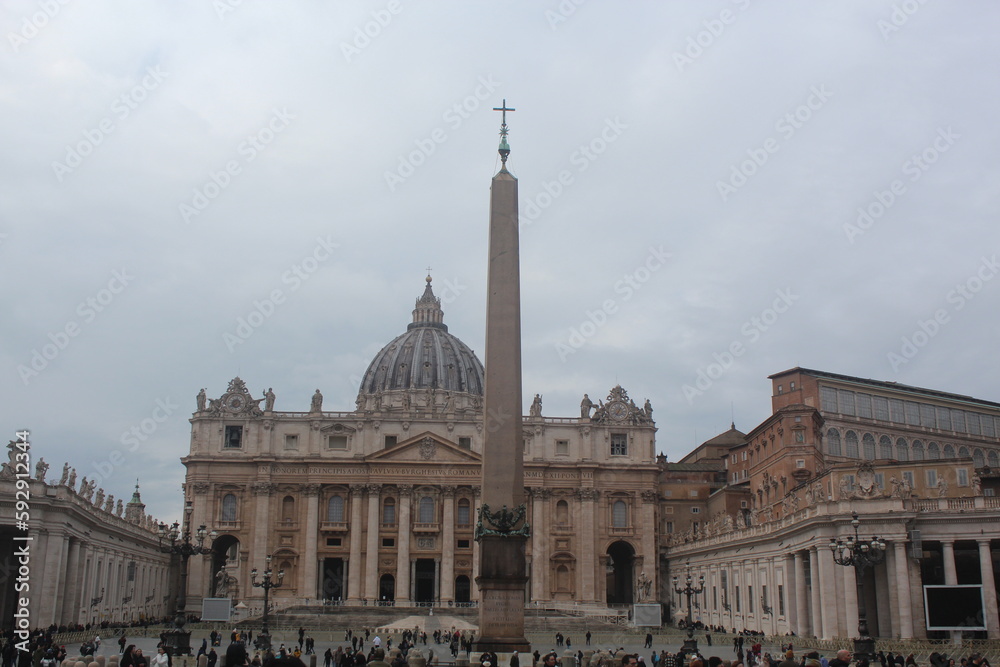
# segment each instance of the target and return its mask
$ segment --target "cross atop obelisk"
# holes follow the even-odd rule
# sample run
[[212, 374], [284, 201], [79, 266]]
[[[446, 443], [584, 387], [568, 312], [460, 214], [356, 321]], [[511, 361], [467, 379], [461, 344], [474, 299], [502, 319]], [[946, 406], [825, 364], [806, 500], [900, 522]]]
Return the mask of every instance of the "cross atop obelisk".
[[[524, 603], [527, 578], [525, 549], [531, 529], [525, 519], [527, 512], [524, 486], [523, 455], [518, 209], [517, 179], [504, 167], [492, 178], [490, 202], [488, 283], [484, 402], [484, 437], [482, 457], [482, 498], [475, 535], [480, 544], [480, 573], [476, 580], [480, 590], [480, 632], [476, 650], [508, 653], [516, 650], [528, 655], [530, 647], [524, 635]], [[504, 163], [510, 151], [507, 141], [506, 111], [506, 100], [498, 110], [504, 112], [499, 153]]]
[[502, 111], [502, 121], [500, 133], [501, 139], [500, 145], [498, 151], [501, 157], [502, 165], [505, 166], [507, 158], [510, 152], [510, 148], [507, 141], [508, 129], [506, 122], [506, 111], [515, 111], [516, 109], [506, 107], [506, 100], [503, 99], [501, 108], [493, 108], [494, 111]]

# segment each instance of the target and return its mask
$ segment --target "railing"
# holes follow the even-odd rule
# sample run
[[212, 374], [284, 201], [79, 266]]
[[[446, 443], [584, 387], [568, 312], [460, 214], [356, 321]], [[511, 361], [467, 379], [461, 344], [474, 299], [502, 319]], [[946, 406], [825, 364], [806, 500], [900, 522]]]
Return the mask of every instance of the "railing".
[[632, 535], [634, 531], [632, 527], [610, 527], [609, 530], [609, 534], [613, 536], [628, 536]]
[[337, 522], [331, 522], [327, 521], [320, 524], [320, 530], [324, 532], [348, 532], [348, 523], [343, 521]]
[[947, 509], [974, 509], [975, 506], [973, 498], [951, 498], [947, 499]]
[[237, 520], [235, 521], [219, 521], [214, 524], [213, 528], [220, 532], [235, 530], [239, 530], [241, 527], [241, 522]]
[[412, 529], [414, 533], [436, 533], [440, 531], [440, 524], [435, 522], [433, 523], [414, 523]]

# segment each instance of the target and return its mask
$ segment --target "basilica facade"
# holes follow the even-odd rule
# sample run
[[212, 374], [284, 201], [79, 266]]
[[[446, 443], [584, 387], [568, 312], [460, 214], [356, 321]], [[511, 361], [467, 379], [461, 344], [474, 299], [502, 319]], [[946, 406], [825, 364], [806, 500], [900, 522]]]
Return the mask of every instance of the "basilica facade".
[[[185, 491], [193, 507], [192, 525], [204, 524], [220, 533], [212, 557], [190, 560], [189, 608], [197, 608], [200, 597], [219, 593], [219, 582], [228, 581], [227, 593], [253, 604], [262, 591], [251, 586], [251, 569], [262, 569], [269, 553], [275, 570], [284, 571], [283, 585], [270, 593], [278, 604], [339, 601], [344, 604], [457, 605], [476, 603], [479, 547], [473, 536], [478, 512], [483, 432], [503, 416], [483, 414], [484, 366], [468, 346], [449, 332], [429, 278], [405, 332], [388, 343], [374, 358], [364, 376], [353, 411], [329, 411], [318, 389], [306, 411], [277, 410], [277, 395], [270, 388], [261, 399], [252, 397], [242, 380], [236, 377], [216, 400], [201, 391], [193, 418], [190, 453], [182, 460], [187, 469]], [[546, 417], [538, 395], [523, 420], [523, 457], [531, 537], [527, 546], [529, 577], [524, 601], [629, 604], [657, 585], [636, 588], [636, 581], [657, 581], [659, 550], [656, 533], [659, 466], [656, 461], [655, 430], [650, 402], [639, 405], [618, 385], [596, 402], [584, 395], [579, 416]]]

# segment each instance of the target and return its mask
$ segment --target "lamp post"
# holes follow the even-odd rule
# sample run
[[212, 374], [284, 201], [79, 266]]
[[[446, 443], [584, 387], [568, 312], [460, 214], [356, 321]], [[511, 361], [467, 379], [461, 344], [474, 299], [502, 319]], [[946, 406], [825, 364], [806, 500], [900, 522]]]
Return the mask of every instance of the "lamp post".
[[268, 627], [269, 593], [270, 589], [280, 587], [284, 576], [284, 570], [277, 571], [276, 580], [272, 579], [273, 573], [271, 566], [272, 557], [269, 553], [266, 558], [266, 563], [261, 582], [257, 580], [258, 570], [255, 568], [251, 570], [251, 580], [252, 586], [264, 589], [264, 607], [262, 621], [262, 631], [257, 639], [257, 645], [260, 650], [264, 651], [270, 649], [271, 645], [271, 641]]
[[857, 512], [852, 512], [853, 536], [849, 535], [845, 540], [831, 538], [829, 546], [836, 564], [844, 566], [853, 566], [855, 570], [858, 604], [858, 637], [854, 641], [854, 660], [865, 658], [872, 662], [875, 658], [875, 640], [870, 635], [867, 622], [863, 580], [865, 569], [881, 563], [885, 558], [887, 544], [874, 535], [870, 541], [862, 540], [859, 535], [860, 523]]
[[161, 633], [161, 640], [165, 649], [172, 655], [187, 655], [191, 653], [190, 640], [191, 632], [184, 630], [186, 611], [187, 568], [189, 558], [193, 555], [207, 554], [212, 552], [212, 548], [203, 546], [207, 536], [214, 543], [217, 536], [216, 531], [208, 532], [205, 525], [198, 526], [195, 536], [196, 542], [192, 544], [189, 523], [193, 509], [191, 501], [186, 501], [183, 526], [175, 522], [169, 527], [164, 523], [159, 524], [159, 548], [161, 552], [179, 556], [180, 560], [180, 578], [174, 629]]
[[674, 589], [677, 594], [686, 596], [687, 608], [686, 620], [687, 632], [687, 638], [684, 643], [683, 650], [685, 654], [693, 654], [697, 653], [698, 649], [697, 641], [694, 637], [692, 613], [692, 596], [703, 592], [705, 583], [704, 575], [700, 575], [697, 582], [697, 586], [693, 586], [693, 581], [689, 572], [685, 580], [685, 585], [682, 589], [679, 584], [679, 580], [677, 576], [673, 577], [673, 583]]

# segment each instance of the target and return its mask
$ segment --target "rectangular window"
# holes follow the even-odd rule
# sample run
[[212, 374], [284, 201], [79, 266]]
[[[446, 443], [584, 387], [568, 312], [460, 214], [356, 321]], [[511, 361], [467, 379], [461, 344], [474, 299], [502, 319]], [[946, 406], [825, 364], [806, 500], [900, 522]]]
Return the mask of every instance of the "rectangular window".
[[670, 506], [666, 507], [664, 507], [664, 513], [667, 514], [673, 514], [674, 512], [674, 507]]
[[701, 508], [699, 507], [692, 507], [691, 509], [691, 513], [694, 514], [698, 514], [701, 512]]
[[384, 438], [384, 448], [388, 449], [389, 448], [396, 446], [397, 442], [397, 435], [385, 435]]
[[794, 391], [796, 387], [796, 385], [794, 381], [791, 381], [790, 384], [790, 391]]
[[890, 418], [892, 422], [901, 424], [905, 423], [905, 414], [903, 401], [898, 399], [890, 399], [889, 403], [890, 409]]
[[298, 450], [298, 435], [285, 435], [285, 450]]
[[956, 469], [957, 477], [957, 485], [964, 487], [969, 485], [968, 470], [963, 468]]
[[381, 543], [383, 548], [384, 547], [390, 548], [395, 546], [395, 538], [382, 538]]
[[938, 424], [938, 428], [942, 430], [952, 430], [950, 411], [946, 408], [937, 407], [936, 410]]
[[905, 405], [906, 419], [906, 424], [915, 426], [920, 424], [919, 404], [913, 401], [906, 401]]
[[995, 495], [995, 490], [992, 488], [984, 488], [983, 491], [983, 495], [986, 497], [994, 497]]
[[803, 443], [804, 441], [804, 432], [801, 430], [796, 430], [795, 433], [795, 442], [799, 443]]
[[803, 459], [797, 459], [796, 462], [796, 468], [800, 469], [805, 468], [805, 460]]
[[329, 435], [327, 440], [328, 444], [328, 449], [333, 450], [348, 450], [348, 440], [347, 436], [341, 435]]
[[876, 484], [879, 489], [884, 490], [885, 488], [884, 477], [884, 473], [875, 473], [875, 478]]
[[994, 426], [994, 422], [992, 417], [987, 415], [980, 415], [980, 421], [983, 435], [991, 437], [995, 437], [996, 433]]
[[342, 545], [342, 538], [338, 537], [332, 537], [326, 539], [326, 545], [330, 547], [338, 547]]
[[932, 469], [926, 471], [926, 483], [927, 487], [937, 487], [938, 484], [937, 471]]
[[836, 390], [830, 387], [824, 387], [826, 386], [820, 388], [821, 404], [821, 409], [825, 412], [838, 412], [837, 397]]
[[239, 425], [226, 425], [224, 433], [224, 448], [240, 448], [242, 443], [242, 431], [243, 427]]
[[692, 524], [692, 528], [695, 532], [699, 530], [700, 524], [698, 521], [693, 521]]
[[734, 587], [735, 604], [737, 613], [741, 613], [741, 601], [740, 588], [738, 585]]
[[747, 596], [748, 600], [747, 604], [749, 613], [752, 614], [754, 613], [754, 609], [753, 586], [748, 584], [747, 589]]
[[780, 384], [778, 384], [777, 387], [777, 392], [780, 396], [783, 392], [783, 386]]
[[981, 435], [979, 416], [977, 413], [967, 412], [965, 414], [967, 425], [967, 432], [973, 435]]
[[688, 494], [689, 496], [694, 498], [698, 497], [699, 493], [697, 489], [692, 489], [694, 490], [689, 490]]
[[569, 440], [556, 440], [556, 455], [563, 456], [567, 456], [569, 453]]
[[462, 549], [470, 549], [471, 541], [467, 539], [458, 539], [457, 542], [457, 548]]
[[838, 399], [840, 410], [842, 414], [854, 416], [856, 414], [855, 403], [855, 396], [854, 392], [845, 390], [838, 390]]
[[845, 476], [848, 482], [848, 489], [853, 491], [855, 488], [855, 476], [852, 474], [850, 474]]
[[748, 502], [745, 500], [741, 500], [741, 508], [746, 509], [748, 506]]
[[471, 437], [465, 436], [461, 436], [463, 437], [459, 437], [459, 447], [467, 450], [471, 450]]
[[671, 534], [674, 532], [674, 522], [672, 521], [667, 521], [666, 524], [666, 533]]
[[954, 410], [955, 409], [949, 411], [952, 425], [952, 430], [962, 433], [968, 432], [965, 421], [965, 413], [961, 410]]
[[929, 428], [935, 428], [936, 424], [935, 411], [934, 406], [922, 403], [920, 406], [920, 425]]
[[912, 490], [914, 484], [914, 475], [912, 471], [903, 471], [902, 474], [903, 479], [905, 480]]
[[628, 454], [627, 434], [621, 433], [612, 433], [610, 437], [611, 439], [611, 456], [627, 456]]
[[871, 397], [869, 394], [861, 393], [856, 394], [857, 402], [857, 416], [863, 418], [872, 418], [872, 412]]
[[785, 606], [783, 585], [779, 583], [778, 588], [778, 603], [779, 607], [778, 610], [779, 616], [785, 616]]
[[762, 606], [769, 606], [769, 601], [767, 595], [767, 585], [763, 583], [761, 587], [762, 593]]
[[875, 419], [883, 421], [889, 421], [889, 406], [887, 398], [879, 396], [874, 396], [873, 399], [874, 415]]

